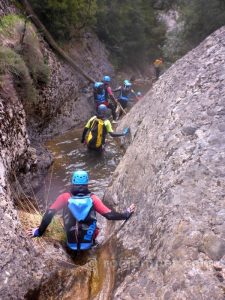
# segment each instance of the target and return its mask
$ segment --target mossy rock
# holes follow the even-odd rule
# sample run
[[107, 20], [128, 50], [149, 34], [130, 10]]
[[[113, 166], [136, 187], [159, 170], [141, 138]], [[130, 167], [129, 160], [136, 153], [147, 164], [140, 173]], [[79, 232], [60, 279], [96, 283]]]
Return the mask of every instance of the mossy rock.
[[36, 91], [33, 85], [33, 80], [31, 79], [29, 71], [22, 57], [14, 51], [12, 49], [5, 47], [0, 47], [0, 75], [3, 75], [9, 72], [13, 74], [14, 79], [17, 90], [19, 90], [21, 97], [22, 98], [24, 103], [27, 107], [32, 105], [33, 104], [37, 103], [38, 100]]
[[0, 41], [2, 41], [2, 44], [8, 45], [21, 55], [27, 66], [30, 74], [33, 80], [35, 85], [40, 84], [46, 84], [49, 82], [50, 74], [50, 70], [42, 53], [38, 34], [30, 21], [28, 21], [23, 17], [15, 14], [11, 14], [5, 16], [1, 18], [0, 25]]

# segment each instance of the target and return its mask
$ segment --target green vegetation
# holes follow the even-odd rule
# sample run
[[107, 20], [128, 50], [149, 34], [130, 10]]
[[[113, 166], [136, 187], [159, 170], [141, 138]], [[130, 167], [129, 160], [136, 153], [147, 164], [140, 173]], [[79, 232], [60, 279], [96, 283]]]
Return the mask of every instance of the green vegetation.
[[[41, 215], [38, 211], [34, 210], [33, 211], [33, 207], [30, 207], [28, 210], [19, 209], [18, 212], [20, 220], [25, 232], [32, 228], [35, 228], [39, 226], [41, 222], [43, 215]], [[48, 240], [52, 240], [60, 242], [65, 242], [66, 238], [65, 231], [64, 231], [62, 218], [58, 217], [60, 216], [55, 216], [51, 223], [48, 227], [44, 236], [47, 243]], [[38, 242], [43, 241], [42, 239], [37, 239], [36, 241]], [[28, 204], [29, 207], [31, 205], [29, 204]], [[27, 206], [27, 202], [25, 205]]]
[[40, 84], [46, 84], [49, 82], [50, 74], [50, 70], [48, 66], [45, 62], [43, 55], [40, 48], [40, 45], [38, 37], [36, 33], [32, 28], [31, 26], [28, 26], [21, 48], [19, 52], [23, 58], [28, 68], [35, 85]]
[[[92, 27], [110, 51], [114, 65], [119, 68], [129, 67], [141, 69], [151, 62], [157, 57], [164, 56], [167, 61], [174, 61], [196, 46], [208, 35], [221, 26], [225, 24], [225, 0], [113, 0], [44, 0], [42, 1], [36, 0], [29, 1], [40, 19], [58, 42], [69, 40], [77, 35], [81, 29], [88, 27]], [[159, 13], [170, 9], [174, 9], [178, 12], [179, 16], [178, 24], [177, 28], [166, 36], [165, 25], [160, 22]], [[34, 80], [39, 80], [34, 78], [41, 76], [33, 75]], [[8, 23], [13, 22], [8, 19]]]
[[164, 53], [168, 60], [174, 61], [178, 58], [182, 56], [187, 52], [198, 45], [205, 38], [214, 31], [225, 24], [225, 1], [221, 0], [172, 0], [171, 3], [171, 7], [175, 7], [179, 11], [178, 29], [177, 29], [170, 33], [168, 42], [164, 47]]
[[225, 3], [220, 0], [191, 0], [187, 3], [185, 2], [181, 7], [182, 19], [184, 26], [182, 32], [182, 40], [185, 45], [186, 43], [186, 48], [198, 45], [200, 41], [201, 41], [211, 33], [221, 26], [225, 24]]
[[127, 65], [134, 68], [135, 67], [141, 68], [160, 54], [160, 50], [164, 40], [165, 30], [164, 26], [158, 20], [154, 10], [152, 1], [142, 0], [119, 1], [119, 0], [112, 1], [104, 0], [99, 0], [98, 2], [99, 9], [97, 13], [97, 32], [100, 38], [108, 47], [113, 55], [114, 59], [120, 67]]
[[29, 99], [29, 101], [35, 103], [37, 99], [36, 91], [34, 87], [33, 86], [33, 82], [30, 76], [29, 71], [24, 61], [21, 56], [11, 49], [6, 47], [0, 47], [0, 75], [3, 75], [7, 73], [7, 72], [11, 72], [13, 74], [15, 82], [17, 86], [20, 90], [21, 95], [26, 99]]
[[13, 35], [14, 31], [16, 27], [16, 25], [21, 24], [24, 22], [24, 18], [21, 17], [21, 16], [13, 14], [9, 14], [11, 15], [7, 15], [0, 18], [0, 35], [2, 34], [10, 36]]
[[[7, 15], [1, 18], [0, 19], [0, 39], [10, 38], [15, 45], [14, 49], [16, 53], [20, 54], [21, 57], [17, 56], [14, 60], [13, 64], [13, 56], [16, 56], [12, 52], [4, 50], [5, 53], [6, 63], [11, 72], [16, 73], [21, 69], [21, 71], [24, 75], [25, 65], [21, 62], [22, 58], [26, 64], [29, 71], [30, 75], [33, 80], [35, 85], [42, 83], [47, 84], [49, 80], [50, 71], [48, 65], [45, 63], [40, 47], [39, 39], [37, 34], [29, 21], [25, 25], [25, 18], [21, 16], [12, 14], [13, 15]], [[1, 68], [4, 68], [3, 58], [2, 56], [1, 64]], [[10, 56], [11, 61], [8, 60]], [[28, 78], [26, 73], [26, 78]]]
[[96, 0], [41, 0], [29, 0], [30, 3], [42, 22], [43, 22], [51, 34], [59, 41], [63, 41], [71, 39], [73, 35], [76, 31], [81, 29], [87, 26], [91, 26], [95, 22], [96, 4]]
[[31, 0], [30, 3], [41, 20], [53, 36], [59, 41], [63, 41], [71, 39], [81, 28], [90, 27], [94, 28], [100, 38], [106, 45], [110, 49], [114, 63], [120, 67], [128, 65], [128, 66], [141, 68], [145, 63], [150, 61], [159, 55], [161, 47], [163, 43], [165, 32], [165, 28], [158, 20], [153, 8], [154, 4], [153, 0], [130, 0], [128, 1], [91, 0], [87, 1], [83, 0]]

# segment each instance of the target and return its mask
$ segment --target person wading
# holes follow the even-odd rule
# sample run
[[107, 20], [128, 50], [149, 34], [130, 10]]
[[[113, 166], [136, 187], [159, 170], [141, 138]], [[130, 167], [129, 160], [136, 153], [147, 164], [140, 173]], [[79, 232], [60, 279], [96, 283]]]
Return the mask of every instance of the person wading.
[[81, 144], [86, 142], [88, 149], [93, 150], [102, 151], [105, 143], [105, 139], [107, 134], [110, 134], [110, 136], [115, 137], [119, 137], [127, 135], [129, 133], [129, 129], [127, 128], [126, 127], [122, 133], [114, 133], [110, 122], [106, 117], [107, 113], [107, 109], [106, 105], [102, 104], [98, 107], [97, 115], [90, 118], [84, 128], [81, 140]]
[[108, 77], [107, 75], [103, 77], [103, 81], [105, 93], [106, 101], [107, 101], [106, 104], [104, 103], [109, 109], [111, 109], [112, 114], [113, 118], [113, 123], [116, 123], [117, 116], [116, 114], [117, 100], [114, 95], [110, 86], [111, 79], [109, 75]]
[[96, 212], [100, 214], [109, 220], [126, 220], [130, 218], [135, 209], [135, 205], [133, 203], [125, 212], [121, 213], [113, 211], [103, 204], [103, 202], [94, 194], [90, 192], [88, 188], [89, 178], [88, 173], [83, 170], [76, 170], [72, 176], [72, 183], [70, 191], [59, 195], [53, 204], [49, 208], [43, 216], [40, 226], [29, 230], [28, 232], [31, 237], [39, 237], [43, 235], [54, 216], [57, 212], [63, 209], [63, 214], [64, 228], [66, 235], [68, 248], [75, 251], [86, 250], [90, 249], [95, 244], [95, 240], [99, 232], [97, 225], [97, 221]]
[[[127, 108], [128, 103], [131, 97], [132, 97], [133, 95], [138, 102], [138, 99], [135, 92], [134, 91], [131, 87], [132, 87], [132, 83], [128, 80], [124, 80], [123, 85], [114, 90], [114, 92], [119, 92], [118, 101], [119, 102], [123, 109]], [[119, 114], [121, 115], [121, 110]]]
[[154, 64], [155, 71], [155, 75], [157, 81], [160, 75], [161, 70], [163, 65], [163, 59], [161, 58], [159, 58], [155, 60], [153, 64]]

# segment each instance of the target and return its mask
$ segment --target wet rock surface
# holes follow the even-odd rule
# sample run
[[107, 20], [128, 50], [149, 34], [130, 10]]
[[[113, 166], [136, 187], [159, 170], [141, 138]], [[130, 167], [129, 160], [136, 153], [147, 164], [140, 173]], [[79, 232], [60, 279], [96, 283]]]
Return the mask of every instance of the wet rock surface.
[[[224, 251], [225, 195], [225, 148], [224, 125], [225, 89], [225, 28], [223, 27], [209, 37], [195, 49], [174, 64], [154, 85], [145, 98], [137, 103], [120, 124], [118, 131], [128, 126], [132, 129], [128, 143], [126, 138], [123, 142], [128, 150], [115, 172], [112, 183], [105, 196], [115, 205], [122, 208], [134, 202], [137, 207], [136, 213], [118, 235], [118, 248], [115, 252], [118, 262], [116, 286], [113, 299], [224, 299], [225, 291], [224, 277], [225, 263]], [[123, 271], [119, 266], [130, 259], [132, 262]]]

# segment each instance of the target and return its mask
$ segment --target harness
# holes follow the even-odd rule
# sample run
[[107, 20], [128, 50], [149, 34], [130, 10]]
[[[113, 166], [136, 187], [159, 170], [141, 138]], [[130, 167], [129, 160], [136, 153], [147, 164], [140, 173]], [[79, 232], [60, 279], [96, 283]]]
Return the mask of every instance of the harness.
[[67, 236], [67, 244], [70, 249], [75, 250], [85, 250], [90, 249], [93, 245], [93, 238], [96, 228], [97, 219], [96, 218], [96, 213], [93, 206], [93, 202], [90, 194], [84, 196], [79, 194], [71, 197], [68, 201], [68, 206], [64, 210], [63, 217], [64, 221], [64, 225]]
[[105, 142], [105, 138], [107, 133], [107, 130], [105, 125], [104, 120], [100, 119], [96, 117], [92, 122], [91, 122], [89, 131], [87, 137], [87, 141], [86, 139], [87, 145], [91, 148], [99, 149]]
[[96, 102], [98, 105], [104, 103], [107, 99], [106, 95], [107, 96], [106, 90], [103, 88], [94, 88], [94, 98]]

